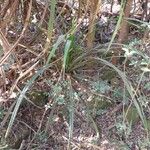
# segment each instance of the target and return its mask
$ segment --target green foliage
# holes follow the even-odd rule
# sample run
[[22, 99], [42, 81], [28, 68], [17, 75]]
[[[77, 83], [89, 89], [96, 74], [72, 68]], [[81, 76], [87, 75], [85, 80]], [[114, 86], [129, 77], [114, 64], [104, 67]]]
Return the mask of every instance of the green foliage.
[[92, 100], [87, 102], [87, 105], [89, 110], [93, 116], [97, 116], [102, 114], [109, 108], [115, 105], [114, 104], [114, 103], [110, 101], [105, 98], [97, 96], [94, 96]]
[[43, 107], [45, 104], [46, 106], [46, 104], [48, 101], [48, 93], [43, 91], [42, 91], [32, 90], [34, 91], [29, 91], [31, 92], [27, 93], [27, 96], [29, 99], [31, 101], [37, 106]]
[[123, 94], [123, 90], [119, 87], [117, 89], [117, 86], [114, 90], [114, 91], [112, 96], [116, 99], [122, 99]]
[[[81, 52], [80, 46], [76, 45], [75, 36], [74, 34], [71, 34], [67, 39], [64, 50], [64, 54], [63, 65], [63, 69], [65, 69], [67, 73], [68, 72], [72, 69], [72, 66], [73, 68], [72, 64], [75, 59], [76, 58], [80, 55], [82, 51]], [[77, 65], [79, 63], [78, 61]]]
[[136, 108], [134, 107], [130, 107], [128, 110], [128, 107], [125, 111], [126, 115], [126, 119], [129, 124], [133, 125], [139, 120], [139, 116]]
[[52, 90], [49, 92], [49, 96], [53, 99], [54, 99], [55, 102], [59, 105], [67, 104], [66, 103], [65, 98], [66, 94], [64, 90], [65, 89], [67, 88], [67, 81], [62, 81], [56, 84], [53, 84], [52, 82], [51, 86]]
[[64, 56], [63, 63], [63, 67], [64, 73], [68, 68], [68, 67], [71, 62], [71, 54], [73, 53], [71, 53], [73, 46], [72, 48], [74, 40], [74, 36], [72, 35], [70, 35], [67, 39], [64, 50]]
[[145, 50], [141, 51], [142, 50], [138, 49], [138, 45], [139, 46], [139, 48], [142, 43], [142, 41], [140, 40], [134, 39], [136, 40], [131, 41], [128, 45], [124, 45], [124, 48], [123, 49], [125, 52], [124, 56], [130, 61], [129, 66], [132, 66], [136, 68], [140, 68], [143, 72], [150, 72], [150, 70], [148, 66], [149, 66], [150, 62], [150, 60], [149, 62], [150, 58], [145, 52]]
[[45, 134], [44, 130], [43, 132], [40, 132], [36, 137], [36, 138], [40, 143], [44, 143], [48, 140], [48, 136], [46, 132]]
[[[117, 134], [121, 137], [126, 137], [126, 138], [130, 135], [132, 131], [131, 126], [120, 122], [121, 121], [117, 121], [117, 123], [115, 125], [117, 130]], [[119, 118], [119, 117], [118, 116], [118, 118]]]
[[105, 72], [104, 70], [102, 77], [101, 77], [103, 80], [110, 81], [110, 83], [112, 79], [116, 78], [117, 74], [115, 70], [106, 70]]
[[144, 88], [145, 89], [149, 91], [150, 89], [150, 82], [146, 82], [148, 83], [145, 83]]
[[142, 140], [138, 140], [139, 148], [140, 146], [141, 150], [146, 150], [150, 149], [150, 143], [149, 139], [144, 139]]
[[107, 93], [109, 92], [111, 88], [108, 83], [107, 81], [99, 80], [101, 81], [93, 82], [91, 84], [91, 88], [93, 92], [97, 92], [102, 94]]

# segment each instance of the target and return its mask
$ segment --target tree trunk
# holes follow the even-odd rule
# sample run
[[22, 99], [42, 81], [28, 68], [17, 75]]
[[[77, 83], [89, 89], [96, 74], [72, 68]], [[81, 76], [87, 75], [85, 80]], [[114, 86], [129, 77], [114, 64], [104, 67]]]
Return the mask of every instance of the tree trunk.
[[118, 39], [118, 43], [120, 43], [120, 44], [124, 43], [128, 40], [129, 26], [129, 25], [126, 19], [129, 18], [131, 9], [132, 8], [132, 4], [133, 0], [127, 0], [124, 12], [124, 14], [120, 28], [119, 36]]
[[[132, 4], [133, 0], [127, 0], [125, 5], [124, 14], [123, 19], [122, 17], [122, 22], [121, 22], [119, 34], [118, 41], [119, 44], [124, 44], [128, 39], [129, 29], [129, 25], [127, 21], [127, 18], [129, 18], [131, 9], [132, 9]], [[113, 56], [114, 54], [114, 57], [112, 57], [112, 63], [115, 65], [119, 63], [122, 63], [123, 60], [120, 59], [122, 58], [116, 57], [115, 56], [119, 56], [121, 52], [121, 47], [119, 47], [119, 48], [115, 50]]]

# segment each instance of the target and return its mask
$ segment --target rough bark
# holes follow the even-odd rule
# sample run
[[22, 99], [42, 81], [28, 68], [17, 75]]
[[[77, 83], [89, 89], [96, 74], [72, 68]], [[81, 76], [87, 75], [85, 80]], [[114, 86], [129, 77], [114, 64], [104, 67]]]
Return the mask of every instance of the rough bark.
[[131, 9], [132, 8], [132, 4], [133, 0], [127, 0], [124, 12], [124, 14], [120, 28], [119, 36], [118, 39], [118, 43], [122, 43], [121, 44], [126, 42], [128, 40], [129, 26], [129, 25], [126, 19], [129, 18]]
[[101, 1], [102, 0], [92, 0], [94, 1], [90, 1], [90, 11], [89, 24], [87, 36], [87, 45], [88, 49], [92, 48], [93, 47], [93, 43], [95, 35], [95, 23], [97, 15], [100, 11]]
[[[127, 0], [125, 5], [124, 14], [123, 19], [122, 17], [122, 22], [121, 22], [119, 34], [118, 39], [118, 43], [120, 44], [124, 44], [128, 39], [129, 29], [129, 25], [127, 21], [127, 18], [131, 17], [130, 16], [130, 12], [132, 8], [132, 4], [133, 0]], [[115, 50], [113, 56], [114, 54], [114, 57], [112, 57], [112, 63], [115, 65], [119, 63], [122, 63], [122, 59], [121, 61], [119, 57], [115, 57], [116, 56], [119, 56], [121, 52], [121, 47]]]

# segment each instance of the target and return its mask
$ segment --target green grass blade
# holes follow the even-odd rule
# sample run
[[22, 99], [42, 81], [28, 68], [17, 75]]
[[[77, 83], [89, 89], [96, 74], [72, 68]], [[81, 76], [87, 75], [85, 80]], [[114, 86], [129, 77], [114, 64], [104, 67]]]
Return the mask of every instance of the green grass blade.
[[55, 53], [60, 44], [64, 42], [65, 41], [65, 37], [67, 36], [64, 35], [63, 35], [59, 36], [59, 37], [55, 44], [53, 45], [52, 50], [51, 50], [47, 60], [46, 64], [49, 64], [51, 60], [55, 55]]
[[121, 9], [119, 15], [120, 13], [119, 18], [120, 19], [118, 19], [116, 27], [114, 32], [113, 33], [111, 40], [106, 51], [106, 53], [109, 51], [112, 44], [115, 38], [120, 27], [121, 22], [124, 14], [124, 9], [126, 2], [126, 0], [122, 0], [121, 3]]
[[12, 115], [9, 122], [8, 127], [5, 134], [5, 138], [7, 138], [13, 125], [15, 118], [17, 114], [18, 110], [25, 95], [27, 91], [32, 85], [38, 76], [42, 74], [47, 67], [48, 66], [44, 67], [38, 71], [37, 72], [29, 81], [26, 85], [21, 92], [19, 97], [18, 97], [13, 113], [12, 111]]
[[70, 105], [69, 108], [69, 135], [68, 146], [68, 150], [70, 150], [70, 144], [73, 136], [73, 132], [74, 124], [73, 126], [74, 120], [74, 111], [75, 113], [74, 106], [75, 108], [74, 104], [75, 106], [74, 100], [73, 89], [72, 88], [70, 78], [69, 80], [69, 89], [70, 87], [69, 94]]
[[64, 55], [62, 68], [63, 70], [63, 76], [65, 72], [67, 67], [68, 67], [68, 65], [67, 61], [69, 58], [69, 53], [72, 43], [72, 39], [73, 38], [69, 37], [66, 42], [64, 50]]
[[55, 19], [55, 14], [56, 4], [57, 4], [56, 0], [51, 0], [50, 11], [50, 17], [48, 23], [48, 30], [47, 37], [47, 41], [45, 45], [45, 50], [47, 51], [51, 43], [51, 40], [53, 32], [54, 25]]

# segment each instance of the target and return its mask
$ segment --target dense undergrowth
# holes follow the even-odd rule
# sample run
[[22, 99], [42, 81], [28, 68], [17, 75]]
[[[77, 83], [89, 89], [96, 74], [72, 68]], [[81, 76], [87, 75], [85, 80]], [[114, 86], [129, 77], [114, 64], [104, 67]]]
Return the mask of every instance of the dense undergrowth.
[[20, 1], [2, 0], [0, 4], [0, 88], [0, 149], [11, 149], [28, 150], [33, 149], [40, 150], [44, 149], [48, 150], [57, 149], [85, 149], [94, 150], [98, 149], [102, 150], [113, 149], [117, 150], [150, 149], [149, 135], [150, 125], [150, 110], [149, 106], [150, 92], [150, 37], [149, 10], [150, 6], [148, 1], [112, 1], [110, 2], [106, 0], [102, 1], [97, 0], [89, 1], [59, 1], [53, 0], [49, 1], [33, 0]]

